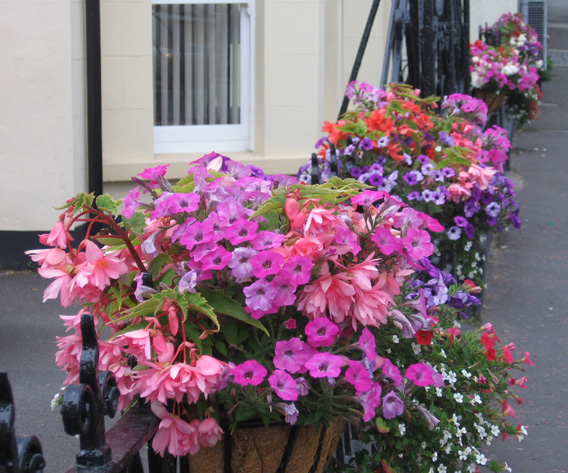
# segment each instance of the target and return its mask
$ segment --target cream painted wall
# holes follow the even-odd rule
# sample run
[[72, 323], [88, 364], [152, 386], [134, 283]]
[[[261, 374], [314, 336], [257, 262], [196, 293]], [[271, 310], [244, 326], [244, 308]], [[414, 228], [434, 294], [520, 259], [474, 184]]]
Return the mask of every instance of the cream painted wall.
[[0, 2], [0, 60], [4, 68], [0, 78], [0, 150], [2, 202], [0, 209], [0, 231], [33, 231], [50, 229], [57, 220], [58, 212], [53, 207], [62, 205], [69, 197], [84, 189], [86, 181], [84, 150], [83, 73], [82, 32], [82, 0], [54, 0], [47, 2], [40, 0], [15, 0]]
[[518, 0], [501, 0], [497, 1], [493, 0], [472, 0], [470, 3], [470, 41], [473, 42], [479, 38], [479, 26], [485, 27], [486, 24], [491, 25], [504, 13], [518, 11]]

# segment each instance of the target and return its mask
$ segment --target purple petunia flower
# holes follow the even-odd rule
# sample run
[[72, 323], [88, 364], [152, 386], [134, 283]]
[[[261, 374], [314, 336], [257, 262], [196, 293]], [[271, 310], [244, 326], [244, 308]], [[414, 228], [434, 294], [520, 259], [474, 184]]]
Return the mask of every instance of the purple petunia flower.
[[360, 143], [359, 146], [360, 148], [365, 150], [369, 150], [373, 149], [373, 142], [371, 139], [367, 138], [363, 138]]
[[468, 218], [470, 218], [478, 212], [481, 208], [481, 207], [478, 201], [469, 200], [465, 203], [464, 208], [464, 215]]
[[296, 423], [299, 414], [298, 410], [293, 402], [289, 404], [283, 403], [276, 403], [277, 407], [283, 410], [285, 416], [285, 420], [288, 424], [293, 425]]
[[404, 412], [404, 402], [396, 395], [393, 390], [383, 397], [382, 403], [382, 407], [383, 417], [387, 419], [391, 419], [400, 415]]
[[368, 180], [370, 185], [377, 187], [381, 186], [383, 184], [384, 180], [383, 176], [378, 172], [373, 172], [369, 174], [369, 178]]
[[464, 231], [466, 235], [469, 239], [473, 239], [475, 235], [475, 229], [473, 225], [469, 223], [464, 227]]
[[424, 176], [419, 171], [413, 170], [404, 175], [404, 179], [407, 184], [412, 186], [423, 180]]
[[497, 218], [501, 210], [501, 206], [496, 202], [491, 203], [485, 207], [485, 211], [488, 216], [490, 217]]
[[390, 142], [390, 138], [386, 136], [383, 136], [377, 140], [377, 145], [379, 148], [383, 148], [387, 146]]
[[456, 226], [452, 226], [447, 232], [447, 235], [448, 239], [453, 240], [458, 240], [461, 236], [462, 231], [460, 227]]
[[231, 273], [239, 283], [253, 275], [253, 269], [250, 261], [255, 254], [256, 256], [256, 252], [253, 248], [247, 247], [238, 247], [233, 251], [231, 260], [228, 263], [228, 267], [232, 269]]
[[407, 195], [407, 199], [410, 201], [416, 200], [418, 201], [422, 201], [423, 199], [422, 195], [420, 191], [412, 191]]
[[458, 227], [464, 227], [469, 223], [467, 219], [461, 216], [456, 216], [455, 218], [454, 216], [454, 221]]
[[455, 176], [455, 172], [453, 168], [449, 167], [444, 167], [441, 171], [444, 177], [446, 178], [450, 178]]
[[243, 292], [245, 295], [245, 302], [247, 307], [254, 311], [268, 311], [272, 306], [274, 298], [277, 294], [277, 290], [273, 287], [270, 284], [266, 279], [259, 279], [249, 286], [243, 288]]
[[353, 166], [350, 171], [351, 177], [357, 179], [361, 176], [362, 172], [361, 168], [360, 168], [357, 166]]

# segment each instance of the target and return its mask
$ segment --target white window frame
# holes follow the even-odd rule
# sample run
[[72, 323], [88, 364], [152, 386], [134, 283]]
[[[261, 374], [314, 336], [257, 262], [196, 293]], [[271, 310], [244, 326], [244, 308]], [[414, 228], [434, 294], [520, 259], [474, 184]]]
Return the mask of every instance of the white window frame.
[[254, 88], [254, 27], [255, 23], [254, 6], [254, 0], [153, 0], [152, 4], [192, 5], [197, 4], [237, 4], [245, 6], [241, 10], [241, 76], [240, 80], [241, 88], [241, 97], [240, 124], [214, 125], [164, 126], [154, 126], [154, 152], [159, 154], [176, 153], [207, 152], [229, 152], [252, 151], [254, 140], [254, 96], [252, 92]]

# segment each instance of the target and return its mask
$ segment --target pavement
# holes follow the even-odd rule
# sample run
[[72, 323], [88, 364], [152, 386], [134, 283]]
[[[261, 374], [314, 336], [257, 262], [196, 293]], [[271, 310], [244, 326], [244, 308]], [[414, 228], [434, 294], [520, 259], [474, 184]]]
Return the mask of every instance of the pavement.
[[[554, 51], [556, 62], [552, 81], [543, 83], [543, 100], [539, 121], [515, 135], [510, 174], [517, 185], [523, 228], [509, 232], [495, 240], [486, 268], [487, 286], [480, 322], [492, 322], [504, 343], [512, 341], [519, 347], [517, 353], [530, 352], [535, 365], [527, 368], [528, 388], [522, 393], [526, 400], [517, 410], [518, 421], [528, 426], [529, 434], [521, 444], [514, 440], [494, 443], [490, 450], [497, 460], [504, 461], [517, 473], [568, 472], [568, 414], [568, 288], [568, 62], [561, 59], [568, 56], [568, 2], [564, 0], [549, 0], [549, 48]], [[50, 402], [65, 376], [54, 364], [55, 338], [65, 334], [57, 314], [74, 314], [73, 308], [63, 309], [54, 301], [42, 302], [42, 292], [49, 283], [32, 272], [1, 272], [0, 277], [0, 369], [8, 372], [16, 404], [16, 433], [37, 435], [41, 442], [47, 462], [46, 471], [61, 473], [74, 462], [74, 456], [79, 450], [79, 441], [64, 434], [60, 414], [50, 409]]]

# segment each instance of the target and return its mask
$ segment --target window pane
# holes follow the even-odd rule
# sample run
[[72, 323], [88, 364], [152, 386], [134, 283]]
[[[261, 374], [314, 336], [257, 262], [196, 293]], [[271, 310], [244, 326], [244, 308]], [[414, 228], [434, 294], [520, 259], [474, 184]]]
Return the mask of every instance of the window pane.
[[241, 86], [240, 81], [241, 69], [241, 4], [162, 4], [153, 6], [153, 39], [155, 103], [155, 126], [241, 124]]

